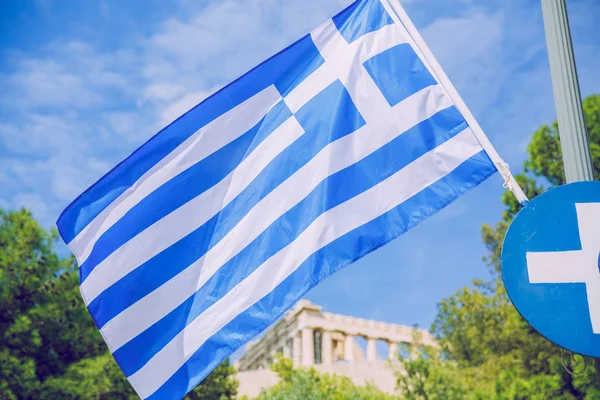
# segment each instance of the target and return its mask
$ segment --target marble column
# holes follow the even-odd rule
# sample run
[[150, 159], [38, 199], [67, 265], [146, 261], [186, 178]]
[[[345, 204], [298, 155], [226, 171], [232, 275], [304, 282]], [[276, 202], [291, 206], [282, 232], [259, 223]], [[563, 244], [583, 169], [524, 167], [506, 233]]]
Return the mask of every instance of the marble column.
[[303, 328], [302, 331], [302, 366], [310, 366], [314, 365], [314, 341], [313, 330], [310, 328]]
[[301, 353], [302, 349], [301, 338], [299, 333], [296, 333], [293, 338], [293, 348], [292, 352], [293, 362], [295, 367], [299, 367], [301, 364]]
[[292, 356], [292, 351], [291, 344], [288, 339], [284, 344], [282, 354], [284, 358], [286, 358], [290, 359]]
[[333, 361], [340, 360], [344, 359], [344, 342], [340, 340], [336, 341], [334, 341], [334, 356]]
[[354, 353], [355, 347], [354, 335], [346, 335], [345, 339], [344, 348], [344, 358], [345, 360], [350, 362], [354, 361], [355, 357]]
[[367, 354], [367, 361], [376, 361], [377, 359], [376, 339], [374, 338], [368, 337], [367, 340], [367, 346], [366, 350]]
[[388, 357], [389, 360], [396, 360], [398, 357], [398, 344], [395, 342], [389, 342], [389, 346]]
[[333, 364], [333, 349], [332, 345], [333, 345], [331, 336], [331, 332], [327, 331], [323, 331], [322, 338], [322, 360], [323, 364]]

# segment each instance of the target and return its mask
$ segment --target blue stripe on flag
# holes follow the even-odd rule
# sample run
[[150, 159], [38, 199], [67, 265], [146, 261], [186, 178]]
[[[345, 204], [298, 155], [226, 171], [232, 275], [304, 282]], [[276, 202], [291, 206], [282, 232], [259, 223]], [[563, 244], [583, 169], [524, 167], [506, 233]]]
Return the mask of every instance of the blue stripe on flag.
[[446, 206], [497, 171], [483, 150], [466, 161], [446, 176], [387, 213], [352, 231], [312, 254], [301, 266], [265, 297], [240, 314], [207, 341], [192, 356], [170, 379], [148, 398], [153, 400], [166, 399], [179, 399], [192, 389], [212, 370], [235, 351], [264, 330], [276, 320], [311, 288], [330, 275], [389, 242]]
[[[186, 301], [158, 322], [114, 353], [115, 358], [127, 376], [134, 373], [194, 319], [249, 275], [266, 260], [293, 241], [303, 231], [321, 214], [363, 192], [389, 177], [419, 157], [467, 128], [466, 122], [453, 106], [438, 113], [433, 117], [412, 128], [364, 159], [322, 181], [307, 197], [276, 221], [256, 239], [228, 262], [199, 290]], [[128, 296], [129, 287], [123, 286], [120, 292], [110, 293], [114, 297]], [[152, 282], [149, 287], [158, 287], [165, 282]], [[142, 275], [139, 279], [148, 279]]]
[[57, 225], [62, 238], [67, 243], [71, 242], [91, 221], [149, 170], [199, 129], [271, 85], [275, 85], [282, 95], [289, 92], [320, 66], [324, 61], [309, 35], [307, 35], [220, 90], [180, 117], [149, 140], [74, 200], [63, 212], [57, 221]]
[[79, 269], [82, 283], [98, 264], [129, 240], [162, 218], [215, 185], [235, 169], [250, 153], [263, 140], [292, 115], [284, 102], [280, 101], [264, 118], [249, 131], [167, 182], [146, 197], [137, 204], [99, 238], [90, 255]]

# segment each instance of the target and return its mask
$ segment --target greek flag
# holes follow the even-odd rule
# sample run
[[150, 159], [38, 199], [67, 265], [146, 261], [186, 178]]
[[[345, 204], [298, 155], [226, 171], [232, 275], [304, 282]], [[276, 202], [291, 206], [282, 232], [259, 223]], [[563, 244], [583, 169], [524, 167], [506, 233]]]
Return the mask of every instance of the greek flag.
[[228, 356], [263, 331], [322, 279], [396, 238], [492, 175], [501, 162], [396, 0], [359, 0], [306, 36], [217, 92], [157, 134], [72, 202], [58, 219], [59, 232], [79, 261], [82, 297], [116, 361], [142, 399], [174, 399], [183, 397]]

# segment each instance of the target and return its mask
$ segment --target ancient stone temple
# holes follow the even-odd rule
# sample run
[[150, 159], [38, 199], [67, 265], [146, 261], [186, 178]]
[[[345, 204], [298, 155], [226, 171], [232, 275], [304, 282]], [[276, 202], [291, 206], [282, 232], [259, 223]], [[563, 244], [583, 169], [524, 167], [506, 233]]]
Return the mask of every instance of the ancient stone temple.
[[[320, 306], [315, 305], [306, 300], [302, 300], [279, 321], [271, 327], [262, 338], [247, 345], [246, 352], [235, 364], [240, 382], [240, 394], [257, 395], [261, 387], [268, 387], [277, 380], [268, 368], [278, 353], [293, 360], [296, 366], [313, 366], [322, 371], [347, 375], [359, 385], [369, 380], [386, 391], [393, 391], [395, 379], [386, 362], [378, 358], [382, 345], [377, 342], [384, 342], [387, 347], [386, 355], [388, 359], [397, 360], [399, 344], [405, 344], [414, 352], [419, 350], [413, 343], [415, 329], [411, 327], [323, 312]], [[416, 330], [420, 345], [435, 345], [435, 341], [426, 330]], [[359, 337], [366, 343], [366, 350], [358, 344]]]

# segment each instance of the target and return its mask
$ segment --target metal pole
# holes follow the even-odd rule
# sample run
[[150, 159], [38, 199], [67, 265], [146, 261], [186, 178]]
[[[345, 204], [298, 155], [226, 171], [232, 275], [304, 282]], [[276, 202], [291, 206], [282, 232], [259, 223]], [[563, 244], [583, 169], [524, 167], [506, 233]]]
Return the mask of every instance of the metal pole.
[[572, 45], [565, 0], [541, 0], [552, 80], [564, 166], [567, 183], [593, 180], [593, 169], [587, 132], [584, 117]]
[[[567, 183], [582, 181], [590, 181], [594, 179], [589, 142], [583, 111], [579, 86], [576, 69], [565, 0], [541, 0], [546, 37], [559, 131], [565, 173]], [[600, 359], [596, 358], [595, 363], [597, 376], [600, 384]]]

